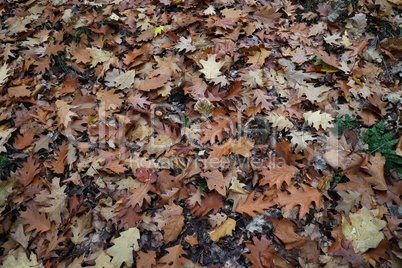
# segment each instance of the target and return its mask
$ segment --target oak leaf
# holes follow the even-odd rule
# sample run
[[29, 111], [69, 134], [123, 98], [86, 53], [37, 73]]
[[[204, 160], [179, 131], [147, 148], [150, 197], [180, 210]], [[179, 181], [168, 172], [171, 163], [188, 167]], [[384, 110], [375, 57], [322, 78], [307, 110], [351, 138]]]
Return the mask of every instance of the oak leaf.
[[25, 231], [28, 232], [35, 230], [35, 233], [41, 233], [50, 230], [51, 226], [51, 224], [49, 220], [44, 212], [40, 213], [35, 205], [34, 207], [33, 205], [33, 210], [29, 209], [28, 207], [26, 211], [21, 211], [20, 213], [22, 218], [24, 218], [24, 224], [28, 224], [28, 226]]
[[37, 159], [35, 158], [32, 155], [28, 157], [27, 161], [23, 163], [23, 167], [17, 169], [18, 173], [17, 178], [19, 182], [25, 186], [29, 185], [41, 172], [42, 168], [41, 169], [41, 164], [37, 162]]
[[237, 141], [236, 141], [230, 150], [233, 153], [241, 155], [245, 157], [251, 157], [251, 151], [254, 147], [254, 142], [247, 140], [247, 138], [246, 137], [242, 137]]
[[52, 168], [53, 171], [58, 174], [63, 174], [64, 172], [66, 159], [67, 157], [68, 147], [66, 142], [63, 142], [62, 145], [59, 146], [59, 149], [55, 158], [55, 161], [52, 162], [53, 167]]
[[67, 127], [71, 121], [72, 120], [71, 117], [74, 117], [79, 116], [74, 112], [70, 111], [70, 109], [74, 108], [77, 106], [70, 105], [66, 102], [61, 100], [57, 100], [55, 104], [56, 104], [57, 109], [57, 113], [59, 117], [60, 118], [59, 123], [65, 127]]
[[225, 180], [222, 174], [219, 170], [216, 169], [211, 172], [202, 173], [201, 175], [206, 178], [207, 183], [208, 187], [211, 191], [214, 190], [216, 190], [220, 195], [225, 196], [226, 196], [226, 191]]
[[191, 211], [190, 212], [195, 214], [197, 217], [202, 215], [202, 216], [206, 215], [209, 211], [214, 210], [216, 213], [220, 209], [224, 207], [223, 203], [222, 196], [215, 192], [211, 192], [213, 193], [206, 194], [202, 197], [201, 201], [202, 201], [200, 206], [197, 202], [194, 207], [190, 207]]
[[31, 145], [34, 141], [34, 139], [35, 133], [26, 133], [23, 135], [17, 135], [14, 141], [14, 148], [20, 150], [21, 150]]
[[146, 253], [139, 251], [138, 253], [138, 257], [136, 261], [136, 267], [141, 268], [152, 268], [155, 264], [156, 266], [156, 252], [154, 251], [149, 251]]
[[212, 79], [216, 78], [221, 74], [220, 70], [224, 64], [224, 62], [223, 61], [219, 62], [216, 62], [216, 55], [214, 54], [209, 54], [207, 60], [200, 60], [201, 65], [202, 63], [203, 69], [200, 69], [200, 72], [204, 74], [207, 79]]
[[321, 193], [314, 188], [309, 187], [303, 184], [302, 185], [303, 192], [299, 190], [294, 186], [290, 186], [285, 189], [291, 193], [289, 194], [282, 192], [277, 193], [278, 197], [273, 200], [278, 202], [279, 206], [285, 206], [285, 212], [293, 209], [296, 205], [300, 205], [299, 219], [302, 219], [305, 215], [309, 211], [311, 203], [314, 201], [317, 208], [319, 208], [322, 197]]
[[295, 174], [298, 170], [295, 166], [284, 165], [282, 166], [275, 167], [271, 169], [264, 168], [260, 170], [260, 175], [261, 173], [264, 177], [264, 178], [260, 180], [260, 185], [264, 185], [269, 184], [270, 188], [271, 187], [275, 184], [278, 189], [282, 186], [283, 182], [286, 182], [288, 186], [291, 184], [291, 180]]
[[151, 188], [152, 190], [151, 184], [147, 183], [143, 183], [140, 187], [129, 192], [133, 194], [128, 197], [129, 199], [127, 203], [129, 205], [133, 207], [137, 206], [138, 204], [140, 208], [142, 205], [144, 200], [145, 200], [149, 203], [151, 202], [151, 198], [148, 194], [148, 192]]
[[165, 243], [167, 243], [175, 241], [181, 232], [184, 225], [184, 217], [181, 215], [173, 215], [175, 216], [171, 217], [167, 225], [166, 225], [161, 229], [165, 232], [163, 238]]
[[133, 254], [133, 250], [137, 252], [140, 248], [138, 242], [140, 238], [140, 232], [138, 228], [134, 227], [127, 230], [128, 231], [121, 232], [119, 237], [111, 241], [115, 245], [111, 247], [106, 252], [113, 257], [112, 262], [116, 267], [120, 267], [125, 262], [127, 266], [131, 266], [134, 262]]
[[244, 254], [251, 262], [252, 263], [252, 267], [255, 268], [264, 267], [271, 268], [275, 267], [274, 262], [273, 263], [274, 258], [273, 254], [276, 252], [275, 249], [275, 245], [272, 244], [272, 240], [268, 240], [264, 234], [259, 241], [255, 235], [252, 240], [253, 240], [254, 245], [250, 243], [246, 243], [246, 245], [250, 252], [249, 254]]
[[122, 99], [124, 95], [121, 93], [116, 93], [116, 92], [115, 88], [111, 90], [102, 90], [98, 91], [96, 95], [99, 100], [101, 100], [101, 107], [103, 107], [107, 110], [113, 110], [120, 109], [123, 103], [124, 103], [124, 99]]
[[277, 10], [278, 9], [269, 5], [264, 5], [266, 6], [262, 7], [259, 11], [255, 12], [253, 16], [258, 22], [263, 23], [263, 25], [267, 28], [274, 28], [279, 19], [282, 15], [280, 13], [276, 13]]
[[388, 189], [387, 185], [385, 182], [384, 171], [384, 167], [386, 160], [384, 156], [382, 156], [380, 152], [376, 152], [375, 156], [371, 155], [368, 156], [368, 162], [367, 162], [365, 167], [363, 168], [372, 176], [365, 176], [364, 178], [369, 184], [374, 185], [374, 189], [378, 190], [385, 191]]
[[291, 221], [285, 218], [281, 220], [274, 218], [269, 218], [269, 220], [273, 223], [274, 229], [274, 235], [280, 239], [286, 246], [284, 247], [287, 249], [291, 249], [295, 247], [299, 248], [303, 246], [305, 243], [305, 238], [300, 236], [299, 235], [295, 233], [294, 228], [291, 224]]
[[318, 130], [320, 127], [320, 126], [325, 130], [328, 128], [334, 127], [332, 123], [329, 123], [335, 119], [329, 114], [324, 112], [324, 113], [319, 112], [321, 111], [314, 111], [316, 112], [310, 111], [305, 113], [304, 112], [303, 116], [310, 126], [312, 126], [316, 129]]
[[232, 231], [235, 229], [236, 225], [236, 221], [233, 219], [230, 218], [213, 230], [209, 232], [210, 236], [212, 241], [217, 242], [218, 242], [220, 238], [226, 235], [232, 236]]
[[239, 201], [236, 208], [236, 212], [241, 213], [241, 214], [245, 213], [253, 217], [257, 217], [257, 214], [254, 212], [264, 213], [264, 210], [268, 209], [276, 204], [266, 200], [264, 200], [264, 196], [262, 195], [255, 200], [254, 199], [255, 192], [253, 192], [248, 195], [246, 200], [244, 203], [242, 199], [239, 199]]
[[116, 78], [114, 81], [116, 84], [118, 89], [120, 89], [131, 88], [135, 81], [135, 70], [131, 70], [124, 73], [117, 77]]
[[183, 249], [183, 246], [180, 244], [177, 245], [173, 247], [167, 248], [164, 250], [168, 251], [168, 254], [162, 257], [159, 261], [160, 263], [164, 263], [168, 265], [171, 265], [171, 267], [183, 267], [183, 264], [188, 262], [189, 261], [182, 256], [182, 255], [186, 253]]
[[9, 72], [11, 68], [8, 68], [7, 64], [5, 62], [4, 64], [0, 69], [0, 85], [3, 85], [8, 79], [9, 74], [7, 73]]
[[274, 107], [272, 103], [271, 103], [275, 98], [271, 96], [268, 96], [266, 92], [260, 89], [255, 89], [251, 92], [253, 92], [253, 100], [254, 100], [256, 105], [257, 105], [261, 104], [261, 108], [264, 109], [269, 110]]

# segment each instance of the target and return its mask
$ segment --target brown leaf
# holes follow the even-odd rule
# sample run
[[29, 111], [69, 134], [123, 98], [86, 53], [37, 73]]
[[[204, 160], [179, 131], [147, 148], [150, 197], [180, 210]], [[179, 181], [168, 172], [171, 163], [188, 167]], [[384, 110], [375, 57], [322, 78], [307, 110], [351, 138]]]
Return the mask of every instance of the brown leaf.
[[165, 232], [163, 238], [165, 243], [167, 243], [175, 241], [181, 232], [184, 225], [184, 217], [181, 215], [173, 215], [175, 216], [171, 217], [167, 225], [166, 225], [161, 229]]
[[207, 179], [208, 188], [211, 190], [216, 190], [220, 195], [225, 196], [226, 196], [226, 189], [224, 177], [220, 171], [216, 169], [211, 172], [202, 173], [201, 175], [204, 177], [208, 178]]
[[14, 148], [16, 149], [21, 150], [29, 146], [33, 143], [34, 139], [35, 133], [26, 133], [23, 135], [18, 135], [15, 139], [14, 144]]
[[182, 256], [182, 255], [186, 253], [183, 249], [183, 246], [180, 244], [177, 245], [173, 247], [167, 248], [164, 250], [168, 251], [168, 254], [162, 257], [159, 261], [159, 263], [165, 263], [169, 265], [171, 265], [171, 267], [183, 267], [183, 265], [182, 264], [187, 262], [189, 261]]
[[374, 189], [384, 191], [386, 191], [388, 188], [385, 182], [384, 173], [384, 167], [386, 160], [384, 156], [383, 155], [382, 157], [380, 152], [376, 152], [375, 156], [369, 155], [368, 158], [369, 156], [368, 162], [364, 168], [371, 176], [365, 176], [364, 178], [368, 184], [374, 185]]
[[276, 24], [281, 16], [281, 14], [280, 13], [276, 13], [277, 10], [278, 9], [269, 5], [266, 5], [259, 10], [260, 11], [255, 12], [253, 16], [258, 22], [263, 23], [266, 28], [274, 28]]
[[285, 248], [287, 249], [291, 249], [295, 247], [302, 247], [305, 243], [305, 238], [300, 236], [299, 235], [295, 233], [293, 226], [291, 225], [291, 221], [285, 218], [283, 220], [279, 220], [275, 218], [269, 218], [269, 219], [273, 224], [274, 228], [274, 235], [278, 238], [286, 245]]
[[40, 213], [35, 205], [34, 207], [33, 205], [33, 210], [29, 209], [28, 207], [26, 211], [21, 211], [20, 213], [22, 218], [24, 218], [24, 224], [28, 224], [28, 226], [25, 231], [29, 232], [36, 229], [35, 233], [41, 233], [50, 230], [51, 224], [49, 220], [46, 216], [45, 212]]
[[213, 193], [206, 194], [201, 198], [202, 202], [200, 206], [197, 202], [194, 207], [190, 208], [191, 210], [190, 212], [195, 214], [197, 217], [206, 215], [210, 210], [214, 210], [216, 212], [220, 209], [224, 207], [222, 199], [222, 196], [215, 192], [211, 192]]
[[156, 252], [154, 251], [149, 251], [146, 253], [139, 251], [138, 253], [138, 257], [136, 261], [136, 264], [138, 268], [150, 268], [156, 265]]
[[319, 207], [322, 198], [322, 194], [314, 188], [309, 187], [303, 184], [302, 183], [303, 192], [292, 186], [287, 187], [287, 191], [291, 192], [289, 194], [282, 192], [277, 193], [278, 197], [273, 200], [278, 202], [280, 206], [285, 206], [285, 211], [288, 211], [292, 209], [297, 205], [301, 205], [300, 206], [299, 218], [302, 219], [309, 211], [311, 203], [314, 202], [317, 208]]
[[282, 186], [283, 182], [286, 182], [288, 186], [290, 186], [291, 180], [295, 174], [298, 170], [297, 168], [293, 166], [284, 165], [282, 166], [275, 167], [271, 169], [263, 168], [260, 172], [264, 177], [264, 178], [260, 180], [260, 185], [264, 185], [269, 184], [270, 188], [271, 187], [275, 184], [278, 189]]
[[269, 209], [271, 207], [276, 204], [269, 201], [265, 200], [263, 195], [259, 197], [255, 200], [254, 199], [255, 192], [253, 192], [248, 195], [246, 200], [244, 203], [242, 199], [240, 199], [236, 208], [236, 212], [241, 213], [241, 214], [245, 213], [253, 217], [257, 217], [257, 215], [254, 211], [261, 213], [265, 213], [264, 212], [265, 209]]
[[273, 268], [275, 267], [273, 260], [274, 258], [273, 254], [276, 252], [275, 249], [275, 245], [272, 245], [272, 240], [268, 240], [265, 235], [262, 235], [261, 240], [260, 240], [255, 236], [253, 237], [253, 241], [254, 245], [250, 243], [246, 243], [247, 248], [250, 250], [250, 254], [244, 254], [251, 262], [253, 268], [258, 268], [262, 267]]
[[59, 150], [56, 157], [55, 156], [55, 161], [52, 162], [53, 167], [52, 168], [53, 171], [58, 174], [62, 174], [64, 173], [65, 165], [66, 160], [68, 151], [68, 147], [66, 142], [63, 142], [62, 145], [59, 146]]
[[19, 182], [25, 186], [29, 185], [41, 172], [42, 168], [41, 169], [42, 164], [38, 163], [36, 157], [35, 159], [32, 155], [28, 157], [27, 161], [23, 163], [23, 167], [17, 169], [18, 173], [17, 178]]

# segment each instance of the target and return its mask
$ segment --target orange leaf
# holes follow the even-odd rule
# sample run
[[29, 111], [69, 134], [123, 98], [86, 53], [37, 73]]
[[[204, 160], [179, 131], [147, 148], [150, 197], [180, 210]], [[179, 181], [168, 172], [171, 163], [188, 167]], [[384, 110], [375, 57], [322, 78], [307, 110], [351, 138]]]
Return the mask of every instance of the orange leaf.
[[265, 213], [264, 212], [265, 209], [269, 209], [269, 208], [276, 204], [266, 200], [263, 200], [264, 196], [263, 195], [259, 197], [255, 200], [253, 200], [254, 198], [255, 192], [251, 192], [244, 203], [242, 199], [240, 199], [236, 208], [236, 212], [241, 213], [241, 214], [245, 213], [253, 217], [257, 217], [257, 215], [254, 211], [261, 213]]
[[312, 202], [315, 202], [317, 208], [319, 208], [322, 197], [321, 193], [314, 188], [311, 188], [307, 186], [302, 184], [303, 191], [299, 190], [294, 186], [287, 187], [287, 191], [291, 192], [289, 194], [282, 192], [277, 193], [278, 197], [273, 200], [278, 202], [280, 206], [285, 206], [285, 211], [288, 211], [292, 209], [297, 205], [301, 205], [300, 206], [299, 218], [302, 219], [309, 210]]
[[[276, 252], [275, 249], [275, 245], [272, 245], [272, 240], [268, 240], [264, 234], [259, 241], [256, 236], [253, 237], [253, 241], [254, 245], [250, 243], [246, 243], [247, 248], [250, 250], [250, 254], [243, 254], [252, 262], [252, 266], [253, 268], [262, 267], [266, 267], [271, 268], [275, 267], [273, 262], [274, 256], [272, 255]], [[269, 266], [265, 265], [269, 263]]]
[[270, 188], [274, 185], [279, 189], [285, 181], [289, 187], [291, 180], [294, 175], [298, 170], [296, 167], [292, 166], [285, 165], [280, 167], [276, 167], [271, 169], [264, 168], [259, 172], [265, 177], [260, 181], [260, 185], [264, 185], [269, 184]]
[[16, 149], [21, 150], [29, 146], [33, 143], [34, 139], [33, 136], [34, 138], [35, 133], [25, 133], [24, 136], [20, 135], [19, 135], [15, 138], [14, 147]]

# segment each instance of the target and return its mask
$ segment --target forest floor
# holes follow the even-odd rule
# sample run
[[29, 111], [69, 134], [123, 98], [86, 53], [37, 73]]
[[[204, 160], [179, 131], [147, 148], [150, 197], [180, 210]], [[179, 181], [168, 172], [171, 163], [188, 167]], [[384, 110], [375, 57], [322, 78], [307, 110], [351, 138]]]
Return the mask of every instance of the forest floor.
[[402, 99], [402, 2], [398, 0], [269, 1], [127, 0], [43, 0], [15, 1], [0, 2], [0, 266], [5, 267], [341, 267], [402, 267]]

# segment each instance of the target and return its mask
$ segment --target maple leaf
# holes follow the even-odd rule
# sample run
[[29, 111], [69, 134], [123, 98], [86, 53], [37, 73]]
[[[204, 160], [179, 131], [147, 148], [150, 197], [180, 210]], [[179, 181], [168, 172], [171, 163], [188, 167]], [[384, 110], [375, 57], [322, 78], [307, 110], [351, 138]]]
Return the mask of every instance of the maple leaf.
[[207, 178], [207, 180], [208, 188], [211, 190], [216, 190], [220, 195], [225, 196], [226, 196], [226, 191], [225, 180], [222, 174], [219, 170], [213, 170], [212, 172], [201, 173], [202, 176]]
[[204, 74], [207, 79], [212, 79], [216, 78], [221, 74], [220, 70], [224, 64], [224, 62], [223, 61], [219, 62], [216, 62], [216, 55], [214, 54], [209, 54], [207, 60], [200, 60], [201, 65], [202, 63], [203, 69], [200, 69], [199, 71]]
[[261, 180], [260, 181], [260, 185], [264, 185], [269, 184], [271, 188], [275, 184], [277, 189], [278, 189], [282, 186], [283, 182], [286, 182], [288, 186], [291, 184], [291, 180], [295, 174], [298, 170], [295, 166], [284, 165], [282, 166], [275, 167], [271, 169], [263, 168], [260, 170], [260, 174], [261, 174], [265, 177]]
[[21, 211], [20, 214], [23, 219], [24, 217], [24, 224], [28, 224], [28, 226], [25, 231], [28, 232], [33, 231], [31, 230], [36, 230], [35, 233], [41, 233], [50, 230], [51, 226], [50, 220], [46, 217], [46, 213], [42, 212], [42, 213], [39, 212], [36, 206], [33, 206], [33, 210], [29, 209], [28, 207], [26, 211]]
[[119, 237], [112, 240], [111, 242], [115, 245], [106, 250], [106, 253], [114, 257], [111, 262], [117, 267], [121, 267], [123, 263], [131, 267], [134, 262], [133, 254], [133, 250], [137, 252], [140, 248], [138, 244], [138, 240], [140, 239], [140, 232], [138, 228], [134, 227], [127, 230], [128, 231], [121, 232]]
[[269, 5], [264, 5], [259, 11], [255, 12], [253, 16], [258, 22], [263, 23], [266, 28], [274, 28], [276, 24], [281, 16], [281, 14], [280, 13], [276, 13], [277, 10], [278, 9]]
[[272, 245], [272, 240], [268, 240], [265, 235], [262, 235], [261, 240], [260, 240], [255, 236], [252, 238], [254, 245], [250, 243], [246, 243], [247, 248], [250, 250], [250, 254], [244, 254], [251, 262], [253, 268], [262, 267], [272, 268], [275, 267], [273, 260], [274, 260], [274, 256], [272, 255], [276, 252], [275, 249], [275, 245]]
[[310, 209], [310, 204], [314, 201], [317, 208], [319, 208], [322, 197], [321, 193], [314, 188], [309, 187], [302, 184], [302, 189], [305, 191], [299, 191], [295, 186], [290, 186], [285, 189], [291, 193], [289, 194], [282, 192], [277, 193], [278, 197], [273, 200], [278, 202], [279, 206], [285, 206], [285, 212], [293, 209], [296, 205], [300, 205], [299, 217], [301, 220]]
[[242, 199], [240, 199], [236, 208], [236, 212], [241, 213], [241, 214], [245, 213], [253, 217], [257, 217], [257, 215], [254, 211], [261, 213], [264, 213], [264, 210], [269, 208], [275, 205], [275, 204], [269, 201], [265, 200], [263, 195], [259, 197], [255, 200], [254, 199], [255, 192], [253, 192], [248, 195], [246, 200], [244, 203]]

